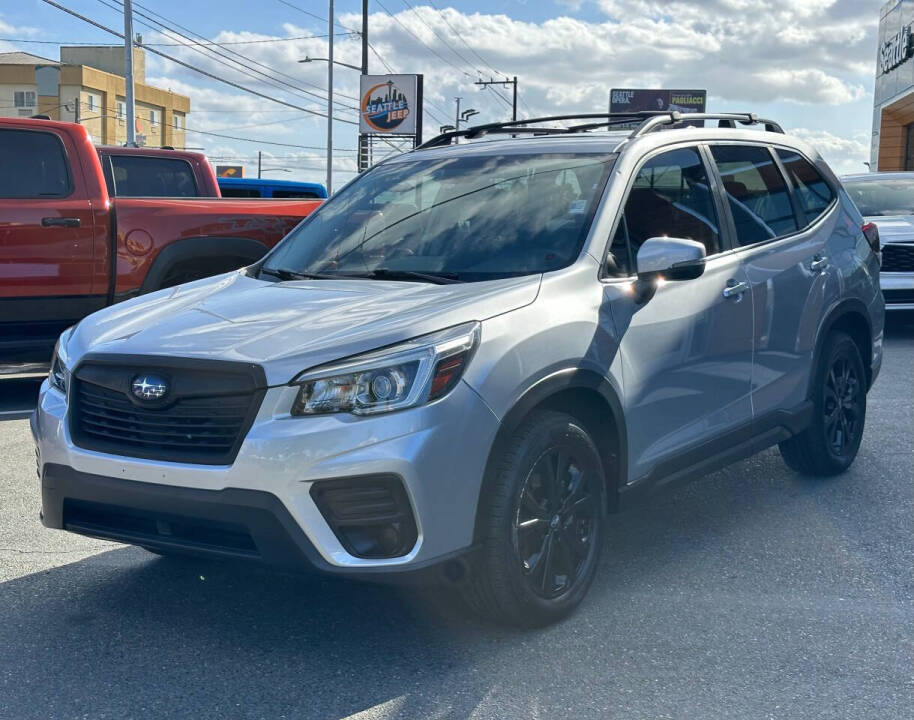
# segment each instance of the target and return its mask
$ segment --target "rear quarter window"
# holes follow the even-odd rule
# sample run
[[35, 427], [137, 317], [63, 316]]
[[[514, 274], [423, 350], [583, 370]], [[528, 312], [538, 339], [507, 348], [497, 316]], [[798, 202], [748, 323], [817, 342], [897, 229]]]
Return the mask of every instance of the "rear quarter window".
[[69, 163], [61, 139], [53, 133], [36, 131], [2, 129], [0, 133], [0, 155], [5, 169], [0, 174], [0, 198], [16, 199], [65, 197], [71, 194], [72, 187]]
[[829, 208], [835, 198], [835, 193], [816, 168], [806, 159], [795, 151], [783, 149], [777, 149], [778, 156], [794, 187], [794, 191], [800, 206], [805, 216], [805, 226], [811, 224]]

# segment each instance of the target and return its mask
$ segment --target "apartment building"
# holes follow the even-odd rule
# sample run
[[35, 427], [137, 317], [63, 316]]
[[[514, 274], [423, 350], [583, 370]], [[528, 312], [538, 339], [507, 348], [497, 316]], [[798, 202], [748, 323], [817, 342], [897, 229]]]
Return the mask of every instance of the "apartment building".
[[[57, 120], [81, 122], [97, 144], [124, 144], [127, 137], [123, 46], [61, 46], [59, 62], [24, 52], [0, 53], [0, 116], [28, 116], [41, 113]], [[134, 48], [134, 88], [137, 144], [153, 147], [168, 146], [183, 149], [186, 145], [186, 119], [190, 109], [190, 101], [188, 97], [146, 84], [145, 71], [145, 52], [140, 48]]]

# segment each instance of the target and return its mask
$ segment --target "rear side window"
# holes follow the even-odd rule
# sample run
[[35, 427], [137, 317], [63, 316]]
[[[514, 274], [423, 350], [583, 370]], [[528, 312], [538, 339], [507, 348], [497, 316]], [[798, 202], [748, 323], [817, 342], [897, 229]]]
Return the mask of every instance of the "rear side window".
[[777, 153], [785, 170], [793, 183], [796, 196], [801, 208], [805, 214], [805, 225], [811, 224], [830, 206], [835, 197], [834, 192], [816, 168], [807, 160], [796, 152], [778, 148]]
[[111, 155], [111, 160], [115, 194], [119, 197], [197, 197], [198, 193], [192, 168], [188, 162], [184, 160], [149, 156]]
[[798, 227], [786, 184], [767, 147], [756, 146], [721, 145], [711, 147], [711, 151], [720, 173], [726, 197], [734, 220], [738, 245], [743, 246], [751, 245], [796, 232]]
[[51, 198], [68, 196], [72, 191], [68, 161], [61, 140], [57, 135], [46, 132], [11, 130], [0, 130], [0, 156], [3, 160], [4, 169], [0, 174], [0, 198]]
[[624, 276], [635, 272], [635, 259], [640, 246], [649, 238], [666, 236], [691, 239], [705, 244], [707, 256], [720, 252], [720, 239], [717, 219], [706, 170], [699, 153], [696, 148], [684, 148], [663, 153], [651, 159], [638, 171], [624, 207], [624, 212], [610, 248], [610, 255], [607, 260], [610, 274]]
[[272, 198], [299, 198], [312, 199], [320, 197], [316, 193], [306, 190], [284, 190], [278, 189], [273, 191]]
[[249, 198], [260, 198], [261, 196], [260, 190], [256, 188], [236, 187], [220, 186], [220, 190], [222, 197]]

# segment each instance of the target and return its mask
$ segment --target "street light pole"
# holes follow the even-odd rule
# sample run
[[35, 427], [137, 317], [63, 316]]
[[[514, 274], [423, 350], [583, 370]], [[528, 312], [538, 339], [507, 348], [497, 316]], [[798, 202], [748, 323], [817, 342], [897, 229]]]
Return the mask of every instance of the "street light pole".
[[326, 190], [329, 198], [332, 194], [332, 171], [333, 153], [332, 149], [333, 137], [333, 98], [334, 40], [334, 0], [329, 0], [328, 58], [328, 92], [327, 115], [327, 145]]

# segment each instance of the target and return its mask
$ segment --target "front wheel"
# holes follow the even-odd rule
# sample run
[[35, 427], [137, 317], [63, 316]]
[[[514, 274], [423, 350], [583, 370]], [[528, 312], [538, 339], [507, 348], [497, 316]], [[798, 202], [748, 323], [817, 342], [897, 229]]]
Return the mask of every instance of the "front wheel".
[[604, 537], [606, 518], [606, 484], [601, 458], [590, 436], [578, 421], [562, 412], [536, 412], [514, 435], [501, 461], [498, 476], [487, 497], [481, 499], [483, 549], [463, 587], [465, 599], [477, 611], [496, 620], [522, 626], [539, 626], [554, 622], [569, 614], [582, 600], [593, 581]]
[[853, 340], [844, 332], [834, 332], [827, 338], [815, 376], [813, 393], [814, 413], [812, 424], [803, 432], [779, 444], [779, 449], [788, 466], [801, 473], [819, 476], [832, 476], [845, 471], [853, 462], [858, 452], [865, 424], [867, 380], [859, 350]]

